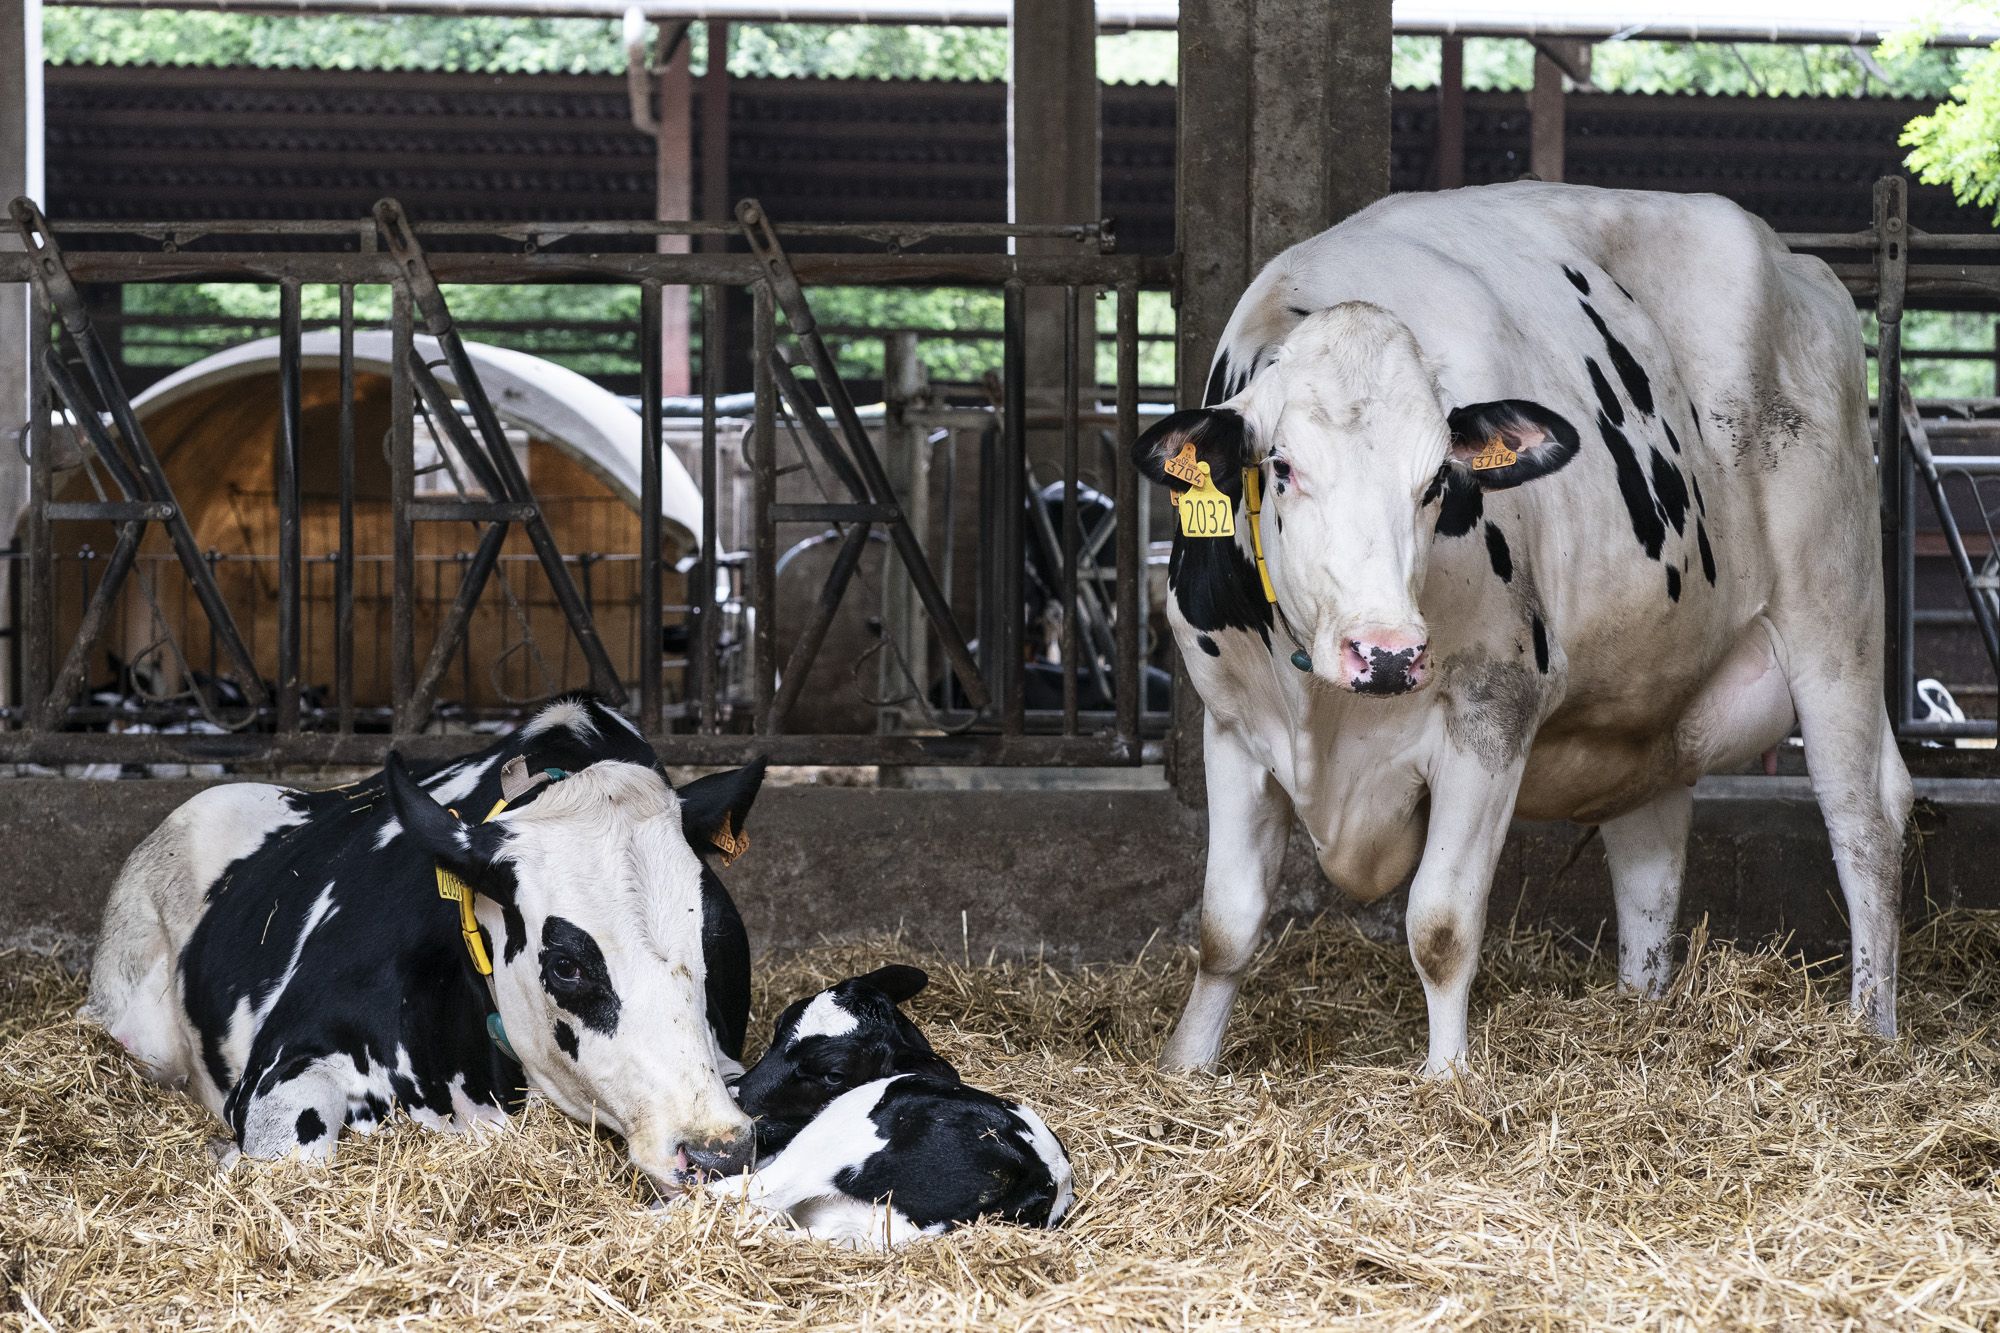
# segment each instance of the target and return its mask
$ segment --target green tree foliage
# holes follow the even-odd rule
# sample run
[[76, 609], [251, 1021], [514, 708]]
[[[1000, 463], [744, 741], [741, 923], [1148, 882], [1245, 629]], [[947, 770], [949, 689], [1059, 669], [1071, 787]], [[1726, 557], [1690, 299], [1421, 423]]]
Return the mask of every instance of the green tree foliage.
[[[1950, 186], [1959, 202], [1988, 208], [2000, 203], [2000, 43], [1992, 48], [1969, 54], [1961, 62], [1957, 77], [1934, 112], [1910, 119], [1901, 137], [1902, 145], [1911, 149], [1906, 162], [1926, 184]], [[1884, 43], [1883, 52], [1891, 56], [1919, 48], [1926, 37], [1927, 25], [1917, 25]], [[1981, 9], [2000, 16], [2000, 0], [1984, 0]]]

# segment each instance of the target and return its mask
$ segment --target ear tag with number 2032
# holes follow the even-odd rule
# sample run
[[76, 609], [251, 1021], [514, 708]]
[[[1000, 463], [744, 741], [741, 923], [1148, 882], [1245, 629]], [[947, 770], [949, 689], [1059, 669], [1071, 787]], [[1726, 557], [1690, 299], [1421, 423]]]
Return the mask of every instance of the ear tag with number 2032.
[[1188, 490], [1171, 492], [1179, 519], [1181, 536], [1192, 538], [1229, 538], [1235, 535], [1234, 504], [1213, 485], [1209, 463], [1196, 461], [1193, 443], [1184, 444], [1178, 454], [1165, 462], [1163, 468], [1171, 477], [1187, 483]]

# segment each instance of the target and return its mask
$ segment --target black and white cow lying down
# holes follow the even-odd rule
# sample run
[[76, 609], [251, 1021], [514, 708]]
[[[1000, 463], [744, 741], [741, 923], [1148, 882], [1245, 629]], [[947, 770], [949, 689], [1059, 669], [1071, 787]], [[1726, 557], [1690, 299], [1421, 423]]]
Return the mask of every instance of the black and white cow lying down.
[[987, 1217], [1039, 1228], [1057, 1226], [1072, 1202], [1071, 1168], [1060, 1142], [1034, 1111], [965, 1085], [898, 1007], [928, 984], [922, 970], [897, 964], [851, 979], [790, 1005], [779, 1018], [770, 1047], [734, 1087], [742, 1109], [756, 1118], [756, 1131], [728, 1153], [689, 1154], [722, 1196], [782, 1215], [801, 1233], [853, 1247], [887, 1248]]
[[1853, 926], [1852, 1007], [1885, 1036], [1895, 1031], [1899, 860], [1912, 789], [1883, 708], [1882, 586], [1863, 349], [1852, 300], [1823, 262], [1790, 254], [1767, 227], [1723, 198], [1519, 183], [1390, 198], [1272, 260], [1241, 299], [1220, 343], [1205, 408], [1171, 415], [1136, 443], [1140, 472], [1179, 491], [1202, 463], [1235, 513], [1235, 537], [1175, 537], [1169, 618], [1205, 712], [1209, 835], [1198, 980], [1163, 1058], [1175, 1067], [1215, 1061], [1242, 973], [1259, 941], [1294, 815], [1310, 831], [1326, 876], [1359, 899], [1380, 898], [1410, 875], [1407, 936], [1429, 1002], [1429, 1072], [1444, 1073], [1467, 1055], [1467, 1004], [1496, 861], [1512, 815], [1600, 824], [1615, 889], [1621, 983], [1651, 995], [1666, 985], [1695, 779], [1748, 763], [1798, 725]]
[[[223, 1120], [246, 1156], [332, 1158], [341, 1125], [372, 1129], [398, 1108], [421, 1123], [450, 1129], [503, 1120], [533, 1089], [573, 1118], [621, 1133], [634, 1166], [669, 1185], [684, 1146], [725, 1149], [750, 1127], [723, 1081], [736, 1073], [748, 1018], [749, 954], [741, 920], [706, 856], [739, 839], [762, 778], [762, 764], [671, 789], [652, 749], [623, 716], [590, 700], [557, 701], [495, 747], [413, 779], [393, 755], [385, 773], [353, 787], [310, 793], [254, 783], [213, 787], [180, 806], [129, 858], [108, 902], [86, 1007], [156, 1081], [183, 1089]], [[471, 885], [477, 924], [468, 940], [440, 869]], [[481, 975], [474, 954], [490, 957], [491, 979]]]

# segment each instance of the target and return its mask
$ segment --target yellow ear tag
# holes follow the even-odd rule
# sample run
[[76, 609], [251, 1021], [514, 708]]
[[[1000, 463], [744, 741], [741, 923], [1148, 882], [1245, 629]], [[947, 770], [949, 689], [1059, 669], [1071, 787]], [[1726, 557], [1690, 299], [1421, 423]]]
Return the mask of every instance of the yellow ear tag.
[[[474, 891], [461, 877], [439, 865], [435, 871], [439, 897], [458, 903], [461, 932], [476, 971], [482, 976], [492, 976], [493, 968], [482, 938], [473, 905]], [[489, 821], [507, 807], [508, 802], [502, 798], [486, 816]], [[452, 808], [450, 812], [456, 819], [457, 811]]]
[[460, 877], [440, 866], [436, 871], [439, 897], [457, 902], [459, 910], [461, 932], [476, 970], [481, 976], [491, 976], [493, 971], [490, 959], [486, 952], [473, 907], [473, 890]]
[[1201, 486], [1205, 470], [1197, 463], [1195, 445], [1190, 441], [1184, 443], [1178, 453], [1163, 464], [1163, 469], [1167, 475], [1181, 481], [1191, 487]]
[[1518, 454], [1506, 444], [1502, 437], [1496, 435], [1488, 440], [1483, 448], [1470, 461], [1469, 467], [1474, 471], [1493, 470], [1509, 466], [1516, 462]]
[[747, 833], [733, 835], [731, 816], [725, 813], [721, 827], [711, 838], [712, 844], [723, 854], [723, 865], [726, 869], [738, 857], [748, 850], [750, 843]]
[[1197, 463], [1198, 476], [1187, 491], [1174, 491], [1173, 499], [1179, 518], [1181, 535], [1190, 538], [1227, 538], [1235, 536], [1234, 503], [1213, 486], [1208, 462]]

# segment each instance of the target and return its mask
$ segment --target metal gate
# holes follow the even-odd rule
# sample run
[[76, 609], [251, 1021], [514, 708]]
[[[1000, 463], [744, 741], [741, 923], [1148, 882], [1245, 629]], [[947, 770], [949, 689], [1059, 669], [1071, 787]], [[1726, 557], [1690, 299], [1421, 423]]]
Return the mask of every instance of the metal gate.
[[[438, 699], [512, 531], [521, 531], [598, 696], [624, 709], [672, 763], [721, 765], [759, 755], [790, 764], [1136, 764], [1165, 720], [1143, 714], [1145, 552], [1139, 487], [1129, 465], [1116, 468], [1111, 522], [1082, 530], [1079, 440], [1100, 419], [1120, 460], [1138, 433], [1138, 292], [1169, 285], [1171, 261], [1115, 254], [1105, 224], [1029, 227], [784, 227], [786, 241], [836, 251], [791, 255], [753, 200], [738, 207], [738, 223], [413, 224], [391, 200], [362, 223], [218, 223], [53, 227], [24, 199], [12, 211], [28, 253], [0, 255], [0, 282], [30, 282], [41, 351], [31, 366], [30, 503], [17, 564], [18, 679], [0, 736], [0, 763], [374, 764], [393, 746], [415, 756], [441, 756], [479, 747], [482, 736], [438, 733]], [[607, 651], [573, 557], [559, 547], [454, 323], [446, 286], [508, 283], [630, 284], [638, 288], [643, 372], [636, 661], [621, 675]], [[83, 285], [207, 281], [275, 284], [280, 296], [275, 675], [265, 680], [180, 504], [91, 322]], [[1003, 291], [1007, 316], [983, 511], [981, 615], [953, 605], [815, 326], [808, 288], [830, 283], [975, 285]], [[786, 722], [866, 544], [885, 531], [946, 675], [928, 724], [893, 734], [797, 734]], [[170, 648], [191, 685], [184, 717], [207, 725], [112, 728], [82, 700], [110, 617], [151, 525], [160, 525], [218, 653], [205, 679], [189, 643]], [[376, 284], [390, 289], [393, 348], [388, 439], [392, 521], [391, 716], [371, 719], [355, 706], [355, 291]], [[301, 676], [301, 288], [327, 285], [339, 290], [339, 542], [331, 552], [335, 657], [331, 683]], [[676, 286], [702, 295], [700, 533], [682, 601], [671, 603], [662, 545], [661, 297]], [[754, 389], [746, 550], [722, 550], [717, 406], [727, 350], [718, 329], [729, 290], [750, 295]], [[1059, 573], [1061, 706], [1024, 706], [1023, 554], [1039, 539]], [[1051, 424], [1061, 438], [1057, 511], [1028, 497], [1027, 344], [1034, 335], [1061, 338], [1067, 409]], [[787, 534], [832, 529], [840, 544], [832, 572], [780, 664], [776, 566]], [[93, 570], [78, 632], [57, 641], [57, 529], [76, 520], [115, 525], [116, 544]], [[455, 563], [456, 587], [426, 642], [417, 635], [419, 524], [475, 524], [477, 546]], [[1115, 306], [1115, 374], [1103, 409], [1085, 394], [1099, 379], [1076, 316], [1100, 292]], [[418, 422], [463, 466], [460, 494], [419, 493]], [[97, 499], [58, 499], [54, 486], [58, 431], [76, 434]], [[1071, 317], [1061, 330], [1030, 330], [1023, 312], [1028, 291], [1058, 289]], [[661, 646], [670, 608], [685, 616], [685, 673], [671, 702]], [[780, 501], [780, 478], [805, 465], [835, 485], [819, 502]], [[655, 253], [659, 237], [741, 236], [747, 252]], [[995, 241], [1066, 242], [1066, 253], [993, 254]], [[726, 689], [728, 653], [750, 664], [740, 698]], [[1080, 706], [1091, 681], [1109, 687], [1109, 708]], [[743, 630], [747, 643], [725, 643], [725, 619]], [[975, 647], [964, 628], [976, 619], [988, 632]]]

